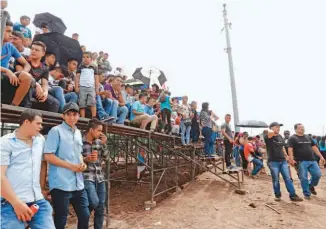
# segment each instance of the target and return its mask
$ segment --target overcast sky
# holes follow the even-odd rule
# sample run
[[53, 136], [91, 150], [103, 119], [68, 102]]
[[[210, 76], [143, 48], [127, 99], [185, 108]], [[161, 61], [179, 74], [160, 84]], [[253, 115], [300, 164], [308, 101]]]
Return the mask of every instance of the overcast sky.
[[67, 27], [66, 36], [76, 32], [80, 34], [80, 43], [84, 45], [91, 51], [107, 51], [110, 55], [110, 60], [113, 65], [122, 67], [130, 75], [137, 66], [154, 66], [164, 71], [168, 79], [168, 84], [174, 96], [188, 95], [190, 99], [200, 102], [208, 101], [215, 112], [223, 119], [225, 113], [232, 113], [232, 105], [227, 56], [225, 52], [225, 34], [220, 32], [223, 27], [222, 6], [226, 1], [230, 20], [232, 24], [231, 37], [240, 116], [240, 120], [257, 119], [268, 122], [277, 121], [284, 123], [284, 128], [293, 131], [293, 123], [302, 122], [306, 127], [307, 132], [321, 135], [326, 124], [326, 108], [325, 91], [326, 82], [325, 59], [326, 51], [325, 15], [326, 1], [320, 0], [301, 1], [297, 0], [263, 0], [222, 1], [212, 0], [95, 0], [90, 1], [70, 0], [54, 0], [50, 1], [38, 0], [10, 0], [8, 9], [14, 22], [18, 21], [20, 16], [26, 14], [33, 18], [36, 13], [50, 12], [62, 18]]

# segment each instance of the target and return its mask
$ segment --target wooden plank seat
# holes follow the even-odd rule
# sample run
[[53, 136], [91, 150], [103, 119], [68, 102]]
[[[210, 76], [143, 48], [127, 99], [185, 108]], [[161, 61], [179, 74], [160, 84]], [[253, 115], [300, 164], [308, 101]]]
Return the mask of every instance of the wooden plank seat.
[[[125, 136], [136, 137], [141, 137], [154, 139], [159, 140], [166, 140], [181, 139], [177, 137], [155, 132], [153, 133], [147, 130], [143, 130], [134, 127], [115, 124], [107, 125], [107, 132], [112, 134], [116, 134]], [[19, 123], [19, 118], [21, 114], [26, 108], [9, 105], [5, 104], [1, 104], [1, 121], [7, 123]], [[58, 125], [62, 123], [62, 114], [39, 110], [42, 114], [43, 124], [44, 126], [48, 126], [50, 127]], [[78, 128], [84, 130], [87, 128], [88, 123], [90, 119], [86, 118], [79, 118], [77, 125]]]

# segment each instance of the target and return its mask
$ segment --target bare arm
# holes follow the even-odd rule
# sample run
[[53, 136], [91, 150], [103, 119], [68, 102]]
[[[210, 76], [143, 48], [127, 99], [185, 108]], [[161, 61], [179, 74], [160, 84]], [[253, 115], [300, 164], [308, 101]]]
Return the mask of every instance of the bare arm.
[[40, 180], [41, 189], [44, 190], [46, 186], [47, 169], [47, 163], [46, 161], [42, 161], [41, 167]]
[[44, 154], [44, 159], [49, 163], [56, 166], [64, 168], [71, 170], [71, 168], [72, 164], [59, 158], [55, 155], [51, 153], [48, 153]]
[[320, 159], [324, 159], [317, 146], [315, 145], [316, 146], [312, 146], [312, 148], [314, 152]]
[[143, 115], [145, 113], [141, 112], [137, 112], [137, 111], [133, 109], [132, 111], [134, 115]]
[[13, 205], [21, 200], [16, 196], [16, 195], [9, 181], [6, 176], [6, 171], [8, 167], [9, 166], [1, 166], [1, 172], [0, 177], [1, 175], [1, 191], [0, 196], [7, 200], [11, 205]]
[[26, 60], [24, 57], [19, 57], [21, 58], [16, 59], [18, 63], [19, 63], [23, 66], [23, 70], [26, 72], [29, 72], [31, 70], [31, 66]]
[[41, 80], [41, 84], [44, 94], [45, 92], [47, 96], [48, 92], [48, 80], [44, 78], [42, 78]]
[[285, 147], [282, 147], [283, 155], [284, 153], [285, 158], [288, 158], [288, 155], [285, 149]]
[[118, 98], [119, 106], [124, 106], [125, 104], [125, 102], [122, 94], [120, 91]]
[[95, 75], [95, 86], [96, 94], [99, 95], [99, 79], [98, 75]]
[[79, 89], [80, 77], [80, 73], [77, 73], [76, 77], [75, 78], [75, 92], [79, 93]]
[[33, 214], [33, 213], [30, 208], [25, 204], [27, 203], [22, 202], [15, 193], [9, 181], [6, 176], [6, 171], [8, 167], [7, 165], [2, 165], [1, 168], [1, 174], [0, 172], [1, 180], [1, 187], [0, 196], [2, 197], [11, 204], [14, 209], [15, 212], [18, 219], [24, 221], [30, 221]]

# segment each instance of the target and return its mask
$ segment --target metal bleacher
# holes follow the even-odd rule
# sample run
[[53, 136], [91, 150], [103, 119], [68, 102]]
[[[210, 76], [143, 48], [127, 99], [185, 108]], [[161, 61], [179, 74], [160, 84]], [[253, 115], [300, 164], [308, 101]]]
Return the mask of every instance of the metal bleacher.
[[[183, 147], [179, 137], [153, 132], [129, 126], [128, 121], [125, 125], [119, 125], [115, 124], [109, 125], [105, 125], [104, 131], [108, 137], [108, 146], [110, 154], [110, 160], [107, 160], [106, 167], [107, 178], [112, 182], [136, 182], [135, 174], [131, 176], [128, 170], [134, 168], [137, 162], [137, 154], [139, 146], [144, 148], [147, 153], [147, 157], [146, 165], [149, 175], [142, 183], [149, 186], [149, 201], [153, 202], [156, 197], [167, 192], [178, 190], [180, 185], [179, 180], [180, 176], [184, 176], [185, 172], [188, 174], [188, 181], [192, 180], [201, 173], [206, 171], [218, 177], [236, 188], [240, 188], [243, 181], [243, 172], [241, 169], [233, 171], [226, 171], [224, 164], [224, 157], [217, 157], [208, 159], [204, 158], [203, 145]], [[6, 123], [19, 123], [19, 118], [21, 113], [25, 108], [1, 104], [1, 136], [3, 132]], [[44, 111], [40, 111], [42, 114], [43, 126], [48, 127], [55, 126], [62, 123], [62, 115], [55, 113]], [[80, 118], [76, 126], [82, 130], [86, 129], [89, 119], [85, 118]], [[109, 210], [109, 196], [107, 210]], [[109, 175], [112, 174], [119, 174], [119, 176]], [[114, 173], [111, 171], [120, 171]]]

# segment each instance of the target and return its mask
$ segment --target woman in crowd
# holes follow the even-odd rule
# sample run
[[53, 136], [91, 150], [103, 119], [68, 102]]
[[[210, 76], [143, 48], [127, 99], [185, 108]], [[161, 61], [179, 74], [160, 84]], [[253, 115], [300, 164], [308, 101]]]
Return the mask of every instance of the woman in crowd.
[[239, 151], [239, 147], [240, 145], [239, 141], [240, 135], [239, 137], [239, 132], [236, 132], [234, 137], [234, 141], [233, 154], [236, 164], [237, 167], [240, 167], [241, 165], [241, 159]]
[[200, 124], [202, 128], [202, 134], [204, 137], [204, 148], [205, 156], [210, 156], [210, 153], [211, 145], [214, 144], [211, 139], [212, 133], [212, 126], [211, 113], [209, 110], [209, 103], [205, 102], [202, 105], [202, 109], [200, 115]]
[[182, 105], [180, 105], [180, 109], [179, 112], [181, 113], [182, 117], [180, 128], [181, 130], [181, 139], [182, 145], [189, 145], [190, 143], [190, 139], [191, 123], [192, 125], [191, 119], [193, 115], [191, 113], [191, 109], [188, 103], [188, 97], [186, 96], [185, 95], [182, 99]]

